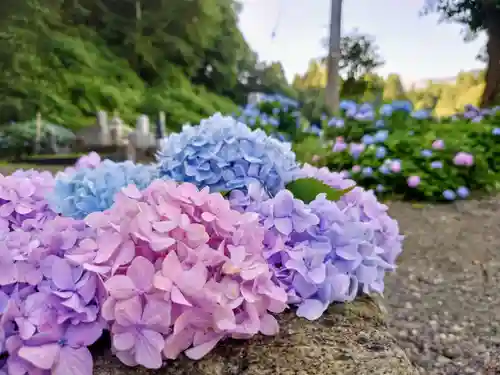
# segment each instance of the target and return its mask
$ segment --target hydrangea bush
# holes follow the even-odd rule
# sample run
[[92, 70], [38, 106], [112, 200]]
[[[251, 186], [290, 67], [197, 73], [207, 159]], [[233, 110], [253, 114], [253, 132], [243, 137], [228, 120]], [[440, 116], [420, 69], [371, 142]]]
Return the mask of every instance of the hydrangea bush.
[[[0, 374], [91, 375], [93, 364], [89, 347], [107, 330], [110, 334], [113, 354], [126, 365], [155, 369], [183, 354], [194, 360], [200, 359], [226, 338], [248, 339], [258, 334], [275, 335], [279, 329], [279, 314], [292, 307], [298, 316], [312, 320], [320, 318], [332, 303], [350, 301], [361, 293], [383, 293], [385, 272], [394, 270], [403, 240], [396, 222], [387, 215], [387, 207], [379, 203], [373, 193], [355, 185], [345, 174], [298, 164], [291, 146], [231, 118], [216, 115], [195, 126], [189, 126], [165, 139], [155, 165], [140, 165], [102, 160], [94, 154], [80, 160], [74, 168], [56, 176], [32, 171], [20, 171], [0, 179], [0, 263], [2, 267], [0, 274]], [[468, 155], [457, 155], [457, 164], [464, 165], [471, 163]]]
[[500, 187], [500, 149], [498, 145], [500, 133], [500, 113], [498, 109], [481, 110], [468, 106], [465, 112], [446, 119], [432, 118], [430, 110], [413, 111], [409, 102], [396, 102], [384, 105], [377, 110], [367, 104], [360, 105], [353, 102], [343, 102], [343, 117], [326, 120], [322, 124], [325, 134], [323, 139], [311, 137], [294, 147], [299, 159], [320, 166], [326, 166], [332, 170], [344, 171], [361, 186], [375, 191], [379, 194], [397, 194], [413, 200], [437, 200], [448, 201], [467, 198], [471, 191], [490, 191]]

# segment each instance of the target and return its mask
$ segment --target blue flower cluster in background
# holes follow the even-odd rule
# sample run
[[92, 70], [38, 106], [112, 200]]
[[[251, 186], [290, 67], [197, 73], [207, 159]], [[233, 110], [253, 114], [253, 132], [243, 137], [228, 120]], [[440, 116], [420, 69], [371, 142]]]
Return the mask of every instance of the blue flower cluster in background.
[[345, 100], [340, 103], [342, 115], [333, 117], [323, 116], [321, 127], [317, 127], [309, 136], [318, 135], [318, 139], [295, 143], [294, 147], [299, 159], [335, 170], [341, 170], [350, 175], [361, 185], [382, 194], [393, 194], [406, 196], [410, 199], [451, 201], [468, 197], [472, 189], [490, 191], [500, 185], [500, 107], [489, 109], [480, 109], [470, 105], [466, 106], [464, 112], [449, 117], [436, 118], [431, 108], [415, 109], [411, 102], [403, 100], [382, 104], [379, 108], [370, 103], [357, 103], [351, 100]]

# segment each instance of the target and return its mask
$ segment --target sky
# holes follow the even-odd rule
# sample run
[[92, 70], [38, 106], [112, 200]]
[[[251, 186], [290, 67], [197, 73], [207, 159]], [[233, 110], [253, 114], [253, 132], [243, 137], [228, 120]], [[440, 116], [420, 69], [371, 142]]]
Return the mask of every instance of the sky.
[[[385, 76], [390, 73], [398, 73], [406, 84], [432, 78], [444, 78], [453, 76], [462, 70], [484, 68], [483, 64], [474, 58], [485, 43], [485, 38], [482, 34], [474, 42], [464, 43], [460, 25], [451, 24], [439, 24], [437, 15], [419, 16], [424, 0], [343, 0], [342, 32], [346, 33], [354, 29], [373, 36], [386, 63], [378, 72]], [[240, 16], [240, 27], [247, 41], [263, 61], [280, 61], [283, 65], [290, 81], [296, 73], [305, 73], [310, 59], [324, 56], [327, 52], [320, 42], [327, 36], [330, 12], [330, 0], [242, 0], [243, 10]]]

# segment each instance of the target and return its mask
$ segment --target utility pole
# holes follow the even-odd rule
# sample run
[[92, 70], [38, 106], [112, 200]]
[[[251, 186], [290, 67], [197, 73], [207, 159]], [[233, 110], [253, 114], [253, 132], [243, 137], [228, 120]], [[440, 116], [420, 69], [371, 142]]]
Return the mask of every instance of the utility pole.
[[334, 113], [339, 113], [340, 91], [340, 78], [339, 74], [340, 52], [341, 27], [342, 11], [342, 0], [331, 0], [330, 30], [328, 51], [327, 66], [327, 83], [325, 95], [325, 103], [330, 110]]

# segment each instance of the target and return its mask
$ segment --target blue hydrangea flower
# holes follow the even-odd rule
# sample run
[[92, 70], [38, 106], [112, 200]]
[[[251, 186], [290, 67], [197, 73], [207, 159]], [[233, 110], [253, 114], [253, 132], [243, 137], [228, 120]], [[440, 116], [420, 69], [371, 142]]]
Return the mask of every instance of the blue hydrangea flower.
[[377, 148], [376, 153], [376, 157], [379, 159], [385, 158], [387, 154], [387, 151], [385, 147], [381, 146]]
[[54, 190], [47, 198], [52, 209], [63, 216], [70, 217], [77, 219], [84, 219], [89, 213], [103, 211], [111, 207], [114, 202], [115, 194], [130, 184], [134, 184], [141, 190], [146, 188], [157, 176], [157, 167], [153, 165], [147, 165], [135, 164], [130, 161], [116, 163], [110, 160], [106, 160], [94, 169], [81, 169], [70, 175], [64, 174], [58, 174]]
[[384, 175], [390, 174], [390, 170], [388, 166], [389, 165], [384, 164], [379, 167], [379, 172], [383, 174]]
[[377, 120], [375, 123], [375, 127], [378, 128], [383, 128], [385, 125], [384, 121], [381, 119]]
[[411, 116], [416, 119], [422, 120], [430, 118], [431, 114], [429, 110], [417, 110], [412, 113]]
[[431, 164], [431, 168], [436, 169], [442, 169], [443, 167], [443, 162], [439, 161], [433, 161]]
[[329, 127], [342, 128], [344, 127], [345, 123], [344, 119], [340, 118], [333, 118], [329, 120], [328, 125]]
[[382, 184], [378, 184], [376, 187], [376, 191], [380, 193], [384, 192], [385, 190], [385, 188]]
[[362, 170], [362, 174], [367, 177], [371, 176], [373, 173], [373, 169], [370, 167], [364, 167]]
[[458, 196], [463, 199], [467, 198], [470, 194], [470, 192], [468, 188], [464, 186], [462, 186], [458, 188], [456, 192], [457, 196]]
[[421, 156], [422, 156], [427, 158], [432, 156], [433, 154], [434, 153], [430, 150], [425, 149], [421, 151]]
[[351, 100], [342, 100], [340, 103], [340, 109], [344, 110], [345, 111], [356, 112], [357, 110], [357, 106], [358, 106], [356, 102]]
[[387, 104], [383, 105], [382, 105], [379, 111], [382, 116], [388, 117], [392, 115], [393, 109], [391, 105]]
[[497, 127], [492, 130], [492, 134], [496, 136], [500, 135], [500, 128], [498, 127]]
[[281, 142], [269, 136], [262, 130], [252, 130], [246, 125], [230, 117], [215, 114], [211, 117], [202, 121], [198, 126], [185, 125], [181, 133], [171, 135], [164, 140], [163, 146], [157, 157], [160, 177], [172, 179], [176, 181], [193, 183], [200, 188], [207, 187], [213, 192], [244, 189], [252, 182], [256, 181], [261, 184], [273, 195], [284, 188], [285, 184], [290, 181], [299, 169], [294, 152], [291, 149], [291, 144]]
[[397, 110], [402, 111], [409, 113], [413, 110], [413, 106], [411, 102], [407, 100], [396, 100], [391, 103], [393, 110]]
[[374, 141], [377, 143], [381, 143], [385, 141], [388, 137], [389, 135], [389, 131], [387, 130], [380, 130], [376, 132], [374, 136]]
[[443, 193], [443, 197], [447, 200], [451, 201], [455, 200], [456, 196], [456, 193], [454, 191], [450, 190], [445, 190]]
[[362, 137], [361, 141], [366, 145], [370, 145], [374, 143], [374, 139], [373, 136], [369, 135], [370, 134], [366, 134]]

